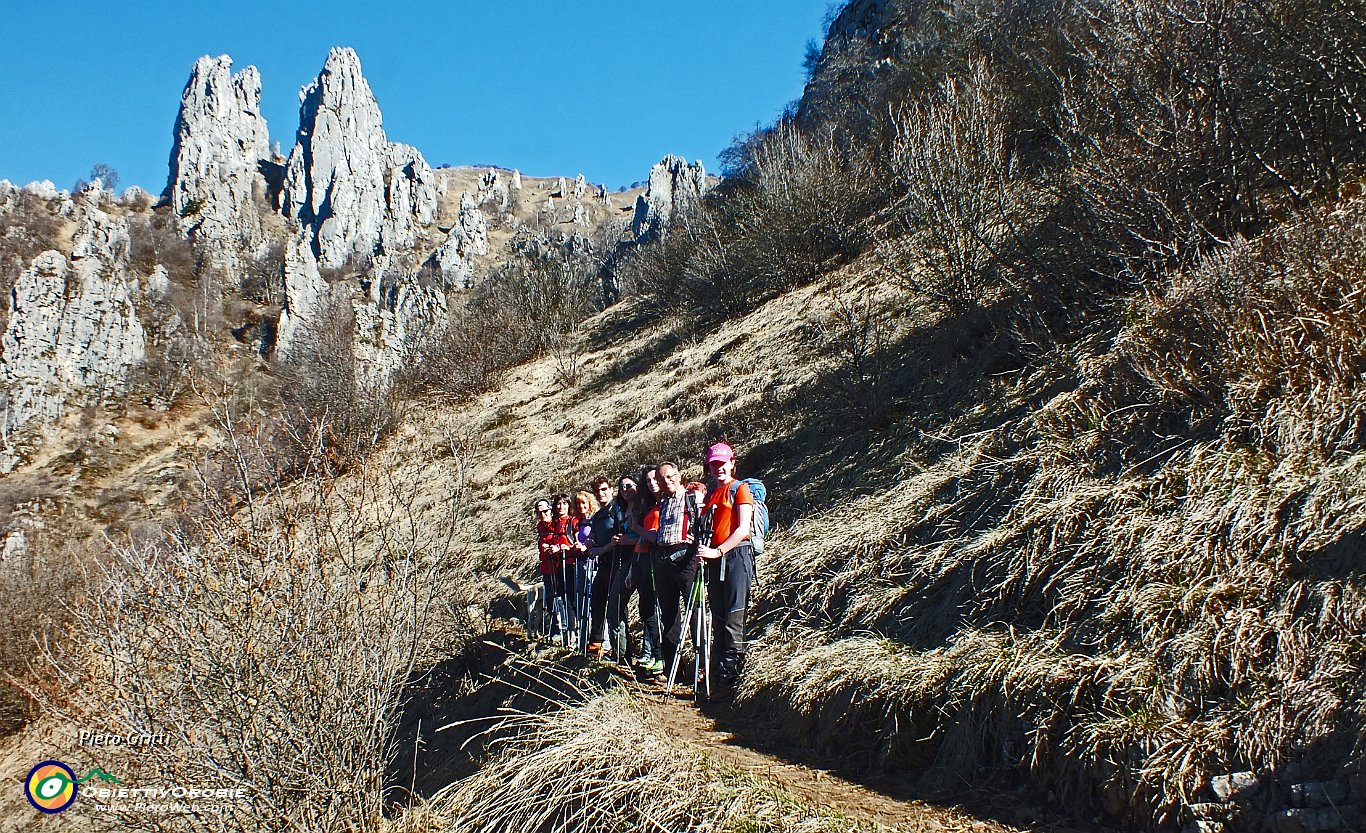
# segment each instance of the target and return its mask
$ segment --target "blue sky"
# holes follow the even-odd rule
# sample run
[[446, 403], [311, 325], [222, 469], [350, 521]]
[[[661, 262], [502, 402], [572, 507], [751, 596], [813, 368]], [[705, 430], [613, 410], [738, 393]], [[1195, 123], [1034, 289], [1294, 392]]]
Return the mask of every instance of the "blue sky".
[[264, 110], [272, 136], [288, 153], [298, 123], [298, 90], [319, 72], [330, 46], [354, 46], [381, 107], [389, 140], [415, 145], [432, 165], [499, 164], [533, 175], [584, 175], [614, 187], [645, 178], [651, 165], [668, 152], [702, 160], [714, 171], [716, 155], [735, 134], [772, 119], [802, 91], [805, 43], [819, 37], [830, 0], [694, 0], [686, 4], [589, 0], [447, 0], [443, 2], [339, 2], [311, 4], [241, 0], [211, 3], [199, 0], [0, 0], [0, 177], [20, 184], [43, 178], [68, 188], [100, 161], [120, 171], [122, 188], [135, 183], [157, 194], [165, 185], [173, 124], [180, 95], [194, 61], [202, 54], [230, 54], [236, 70], [253, 63], [262, 73]]

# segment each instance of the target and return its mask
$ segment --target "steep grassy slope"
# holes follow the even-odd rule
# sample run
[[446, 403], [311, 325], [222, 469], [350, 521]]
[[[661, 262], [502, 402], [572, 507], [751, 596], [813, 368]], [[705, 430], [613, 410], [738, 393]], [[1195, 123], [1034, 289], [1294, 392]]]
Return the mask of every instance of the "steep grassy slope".
[[[1071, 805], [1097, 807], [1135, 823], [1165, 825], [1189, 819], [1213, 775], [1247, 769], [1288, 782], [1355, 774], [1362, 719], [1361, 642], [1366, 616], [1360, 561], [1366, 506], [1361, 339], [1366, 320], [1357, 265], [1366, 257], [1366, 201], [1353, 200], [1304, 215], [1259, 240], [1171, 277], [1163, 291], [1118, 309], [1112, 329], [1032, 356], [1023, 366], [1004, 365], [992, 331], [967, 328], [875, 279], [876, 254], [703, 333], [682, 318], [653, 317], [643, 302], [615, 307], [587, 324], [574, 380], [553, 356], [517, 369], [502, 388], [454, 414], [429, 411], [421, 432], [464, 436], [474, 451], [459, 538], [497, 570], [533, 576], [527, 508], [536, 497], [671, 457], [696, 476], [704, 443], [722, 437], [741, 449], [742, 471], [767, 480], [778, 530], [760, 571], [759, 632], [738, 703], [757, 725], [863, 763], [925, 772], [928, 786], [1019, 779]], [[879, 358], [858, 399], [844, 322], [854, 299], [879, 330]]]

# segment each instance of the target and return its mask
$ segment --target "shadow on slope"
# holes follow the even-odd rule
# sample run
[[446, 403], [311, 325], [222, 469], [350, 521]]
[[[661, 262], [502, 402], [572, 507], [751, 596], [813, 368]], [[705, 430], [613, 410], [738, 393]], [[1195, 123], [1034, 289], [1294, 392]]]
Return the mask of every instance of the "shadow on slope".
[[534, 714], [580, 705], [609, 683], [608, 670], [579, 656], [539, 644], [529, 644], [515, 629], [514, 623], [504, 623], [469, 643], [463, 651], [414, 676], [406, 686], [403, 708], [392, 744], [392, 757], [385, 780], [385, 794], [393, 810], [436, 794], [438, 790], [477, 771], [486, 754], [515, 733], [500, 722], [517, 714]]

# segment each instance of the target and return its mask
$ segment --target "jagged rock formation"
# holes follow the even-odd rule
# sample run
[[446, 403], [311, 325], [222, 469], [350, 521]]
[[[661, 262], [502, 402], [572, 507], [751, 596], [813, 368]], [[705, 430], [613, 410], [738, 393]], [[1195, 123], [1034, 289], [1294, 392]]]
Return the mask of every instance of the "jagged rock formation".
[[587, 192], [587, 182], [582, 172], [576, 176], [574, 187], [574, 195], [576, 200], [582, 200], [585, 196]]
[[553, 197], [565, 198], [567, 194], [567, 185], [565, 177], [559, 177], [556, 184], [555, 189], [550, 196]]
[[908, 49], [920, 49], [924, 46], [912, 47], [914, 40], [898, 33], [897, 29], [906, 23], [904, 10], [899, 12], [891, 0], [853, 0], [844, 7], [830, 24], [820, 57], [809, 78], [797, 108], [797, 121], [802, 124], [813, 124], [824, 120], [840, 119], [847, 130], [856, 131], [867, 122], [862, 113], [872, 90], [884, 83], [898, 84], [895, 72], [888, 72], [905, 56]]
[[511, 188], [514, 190], [522, 190], [522, 181], [520, 171], [515, 168], [512, 173]]
[[506, 212], [510, 203], [510, 197], [508, 189], [504, 184], [498, 171], [491, 168], [480, 178], [479, 189], [476, 201], [479, 205], [492, 204], [498, 212]]
[[670, 155], [652, 168], [646, 193], [638, 197], [632, 222], [632, 232], [637, 241], [660, 238], [667, 234], [668, 227], [698, 206], [708, 187], [705, 169], [700, 161], [689, 164], [681, 157]]
[[487, 219], [472, 196], [466, 191], [462, 196], [458, 220], [446, 240], [429, 258], [426, 265], [439, 273], [446, 288], [469, 288], [473, 279], [474, 257], [486, 255], [490, 253]]
[[828, 33], [828, 38], [853, 38], [868, 39], [879, 38], [888, 21], [888, 13], [890, 9], [890, 0], [854, 0], [843, 8], [831, 24]]
[[47, 200], [66, 200], [70, 198], [70, 191], [62, 190], [58, 190], [53, 182], [49, 180], [43, 180], [41, 181], [33, 181], [24, 186], [22, 190], [37, 197]]
[[306, 233], [302, 233], [297, 237], [291, 239], [286, 246], [283, 273], [283, 296], [282, 311], [277, 325], [275, 349], [277, 358], [287, 359], [302, 337], [304, 329], [315, 321], [328, 290], [327, 284], [321, 276]]
[[601, 184], [597, 186], [596, 199], [601, 203], [605, 205], [610, 204], [610, 197], [609, 192], [605, 184]]
[[312, 250], [320, 265], [334, 269], [353, 257], [362, 260], [412, 245], [415, 224], [429, 224], [437, 209], [433, 172], [416, 149], [387, 142], [378, 105], [361, 71], [360, 60], [351, 48], [333, 48], [319, 77], [301, 90], [300, 124], [295, 145], [287, 161], [281, 204], [282, 213], [299, 221], [310, 233]]
[[233, 76], [230, 56], [202, 56], [196, 62], [183, 93], [175, 127], [168, 182], [164, 196], [180, 220], [182, 233], [216, 244], [214, 248], [231, 256], [251, 250], [262, 241], [259, 208], [267, 208], [266, 184], [261, 165], [271, 159], [268, 129], [260, 108], [261, 82], [258, 70], [250, 65]]
[[78, 208], [78, 222], [69, 259], [53, 249], [39, 254], [15, 283], [8, 326], [4, 334], [0, 373], [9, 395], [1, 428], [5, 436], [32, 420], [55, 421], [69, 401], [83, 405], [103, 402], [124, 392], [129, 375], [145, 356], [145, 336], [133, 306], [133, 291], [126, 279], [131, 251], [127, 220], [114, 218], [97, 207], [102, 191], [87, 191]]
[[389, 149], [389, 167], [384, 177], [387, 183], [386, 207], [381, 228], [380, 241], [382, 253], [390, 255], [413, 248], [418, 242], [418, 226], [429, 226], [434, 222], [437, 206], [434, 173], [420, 153], [413, 147], [402, 144], [390, 144]]
[[371, 387], [385, 387], [396, 371], [400, 369], [423, 334], [429, 331], [444, 319], [447, 308], [445, 294], [437, 287], [424, 287], [408, 276], [389, 284], [373, 283], [371, 298], [354, 303], [356, 326], [353, 349], [360, 381]]
[[137, 186], [131, 186], [124, 191], [119, 201], [126, 206], [136, 208], [143, 206], [150, 205], [153, 199], [151, 194], [145, 190]]

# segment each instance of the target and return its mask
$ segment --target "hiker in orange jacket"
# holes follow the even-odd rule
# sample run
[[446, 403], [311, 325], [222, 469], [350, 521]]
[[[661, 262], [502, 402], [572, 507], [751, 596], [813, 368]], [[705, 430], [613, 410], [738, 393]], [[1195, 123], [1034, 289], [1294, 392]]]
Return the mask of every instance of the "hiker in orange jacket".
[[754, 551], [750, 540], [755, 501], [748, 485], [735, 479], [736, 458], [730, 445], [719, 441], [708, 448], [705, 459], [707, 470], [713, 484], [702, 511], [711, 513], [712, 536], [710, 541], [703, 543], [698, 552], [704, 566], [713, 621], [713, 655], [716, 665], [716, 678], [723, 686], [734, 686], [743, 667], [746, 648], [746, 616], [755, 570]]

